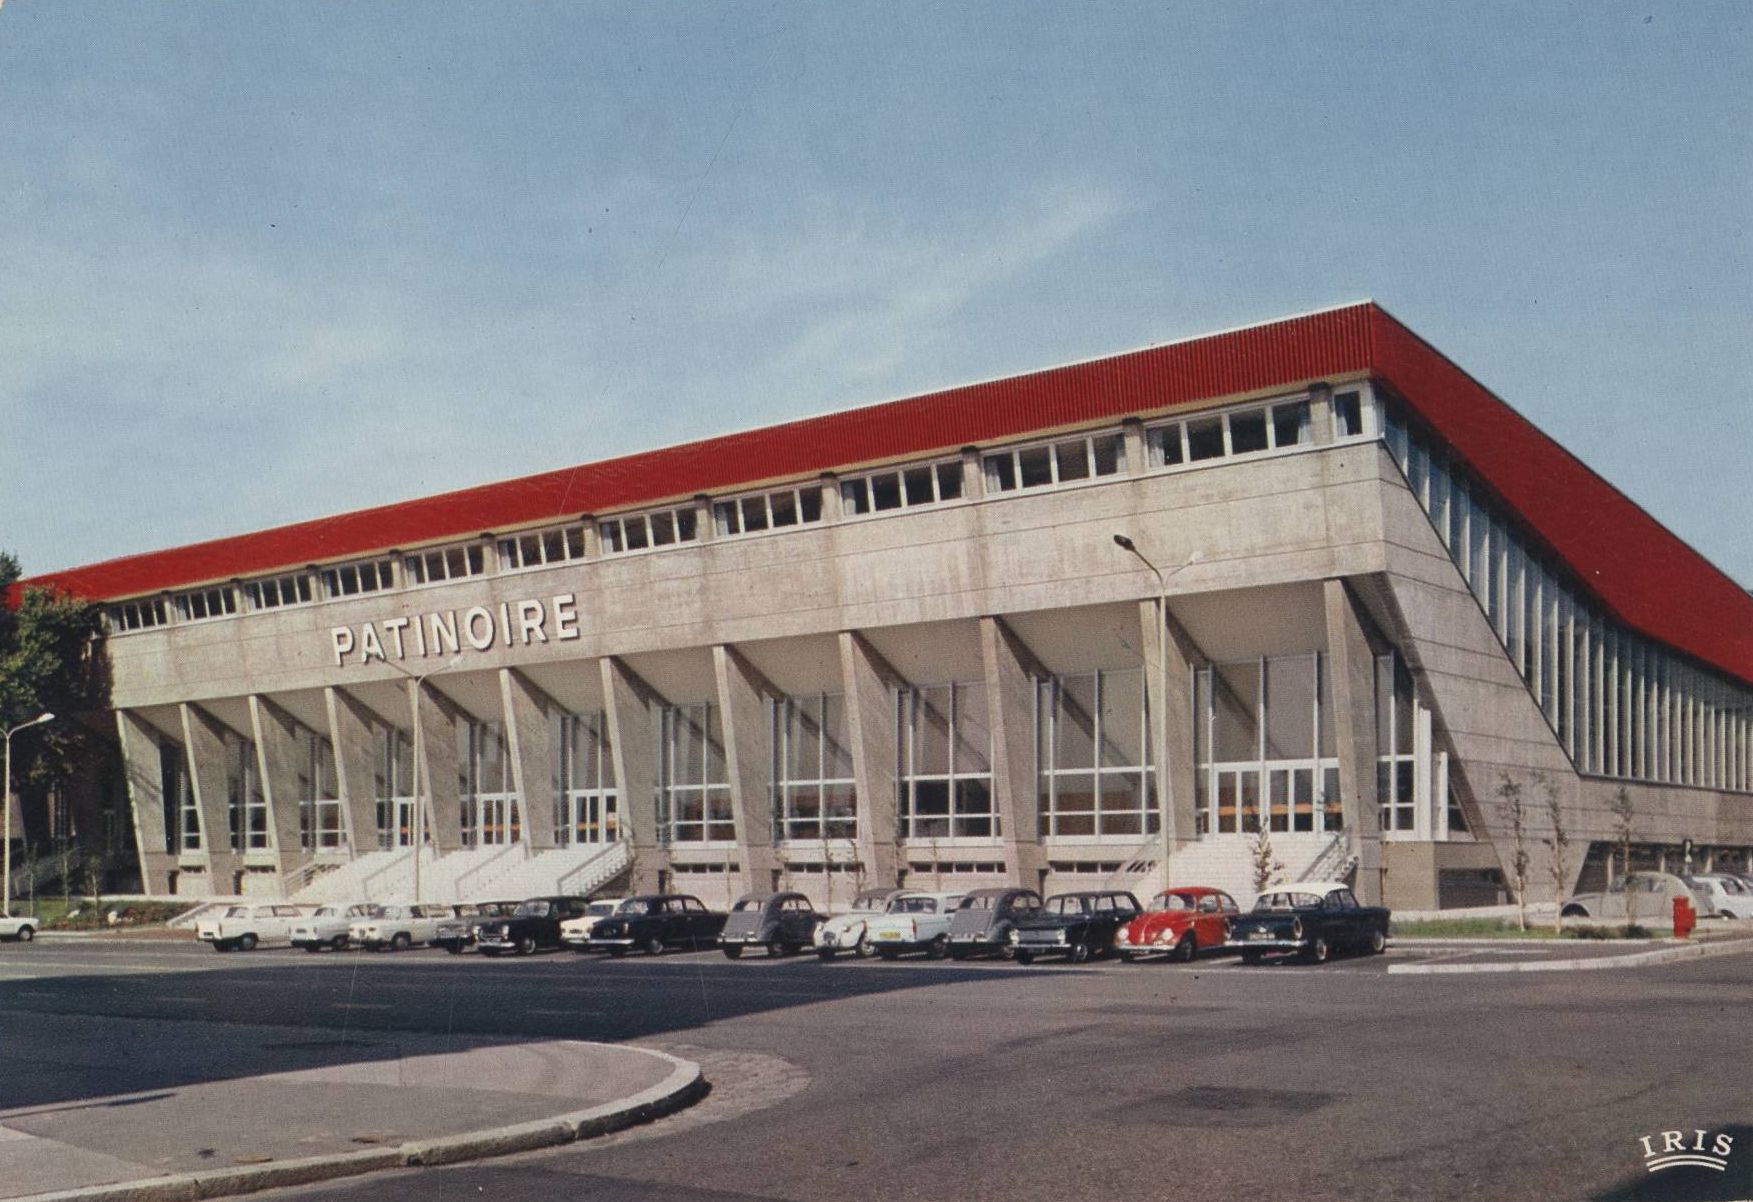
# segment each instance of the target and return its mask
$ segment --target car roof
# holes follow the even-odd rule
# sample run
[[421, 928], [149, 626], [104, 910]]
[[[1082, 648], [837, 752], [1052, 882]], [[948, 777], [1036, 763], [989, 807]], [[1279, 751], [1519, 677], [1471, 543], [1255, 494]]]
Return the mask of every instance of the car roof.
[[1171, 886], [1160, 891], [1157, 896], [1163, 896], [1172, 894], [1193, 895], [1205, 895], [1222, 893], [1223, 891], [1214, 887], [1204, 886]]
[[1025, 895], [1040, 896], [1035, 890], [1011, 886], [1013, 887], [992, 887], [970, 890], [963, 895], [967, 898], [986, 897], [998, 897], [1016, 895]]
[[1309, 880], [1273, 885], [1261, 890], [1262, 895], [1280, 892], [1303, 892], [1325, 894], [1338, 889], [1352, 890], [1352, 886], [1344, 881], [1320, 880]]

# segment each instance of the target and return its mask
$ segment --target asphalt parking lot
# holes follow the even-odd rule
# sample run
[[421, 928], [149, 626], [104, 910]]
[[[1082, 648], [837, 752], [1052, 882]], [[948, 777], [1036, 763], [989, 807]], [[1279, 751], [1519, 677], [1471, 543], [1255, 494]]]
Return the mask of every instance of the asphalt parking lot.
[[[1386, 971], [1444, 953], [1410, 948], [1318, 966], [1167, 963], [1015, 966], [1002, 962], [727, 961], [713, 952], [607, 961], [561, 953], [507, 961], [431, 953], [315, 955], [271, 950], [222, 957], [197, 944], [47, 941], [0, 948], [0, 1021], [17, 1036], [34, 1022], [140, 1020], [163, 1038], [197, 1038], [212, 1024], [276, 1024], [339, 1043], [374, 1030], [472, 1038], [629, 1040], [691, 1056], [707, 1068], [715, 1093], [692, 1111], [595, 1144], [448, 1169], [415, 1170], [288, 1192], [303, 1198], [724, 1199], [1493, 1198], [1653, 1198], [1637, 1137], [1670, 1127], [1743, 1130], [1750, 1125], [1744, 1056], [1753, 955], [1587, 973], [1419, 976]], [[15, 1037], [0, 1045], [0, 1108], [175, 1084], [121, 1047], [108, 1064], [74, 1073], [30, 1062]], [[1753, 1163], [1753, 1133], [1742, 1134], [1732, 1171], [1679, 1198], [1753, 1197], [1736, 1173]], [[262, 1048], [260, 1072], [276, 1069], [274, 1048]]]

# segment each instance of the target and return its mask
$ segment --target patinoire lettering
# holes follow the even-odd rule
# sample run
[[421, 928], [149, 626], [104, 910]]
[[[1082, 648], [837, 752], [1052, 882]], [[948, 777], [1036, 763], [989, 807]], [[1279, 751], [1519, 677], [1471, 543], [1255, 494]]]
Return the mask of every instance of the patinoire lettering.
[[345, 666], [349, 661], [363, 666], [371, 662], [452, 655], [466, 650], [485, 652], [496, 646], [528, 645], [580, 639], [577, 596], [571, 592], [546, 599], [532, 598], [499, 602], [494, 605], [437, 611], [329, 628], [335, 666]]

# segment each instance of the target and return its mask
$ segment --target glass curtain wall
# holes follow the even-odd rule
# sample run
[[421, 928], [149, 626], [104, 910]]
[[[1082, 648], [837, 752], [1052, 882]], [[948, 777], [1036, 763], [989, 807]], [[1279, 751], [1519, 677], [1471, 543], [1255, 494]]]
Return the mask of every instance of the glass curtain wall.
[[307, 850], [319, 851], [338, 850], [347, 845], [339, 798], [333, 748], [330, 739], [305, 730], [301, 734], [297, 784], [301, 846]]
[[1557, 739], [1579, 773], [1742, 792], [1753, 791], [1753, 691], [1627, 629], [1614, 620], [1435, 433], [1409, 420], [1403, 404], [1389, 403], [1383, 440]]
[[1200, 835], [1245, 833], [1263, 829], [1273, 832], [1308, 833], [1339, 831], [1343, 824], [1330, 686], [1325, 655], [1311, 653], [1217, 664], [1195, 671], [1196, 829]]
[[399, 729], [383, 729], [379, 732], [377, 753], [374, 758], [373, 781], [379, 849], [412, 846], [414, 803], [413, 751], [411, 739]]
[[588, 715], [562, 714], [555, 717], [556, 735], [555, 795], [557, 808], [555, 829], [560, 845], [611, 843], [621, 837], [618, 808], [619, 798], [606, 715], [599, 712]]
[[272, 848], [266, 796], [261, 784], [253, 741], [229, 735], [223, 742], [229, 841], [231, 849], [237, 852], [268, 850]]
[[518, 799], [506, 734], [502, 723], [469, 720], [456, 725], [459, 759], [458, 781], [461, 811], [462, 842], [466, 846], [503, 845], [518, 841], [520, 834]]
[[1131, 841], [1161, 830], [1152, 769], [1144, 672], [1138, 668], [1054, 677], [1037, 681], [1035, 717], [1040, 832], [1047, 838], [1117, 837]]
[[778, 840], [819, 842], [856, 840], [858, 836], [857, 801], [844, 698], [834, 693], [769, 700], [773, 756], [772, 768], [775, 835]]
[[897, 695], [898, 731], [898, 831], [901, 838], [911, 840], [973, 838], [988, 839], [1002, 833], [993, 793], [991, 773], [992, 737], [984, 682], [903, 688]]
[[658, 822], [660, 832], [674, 844], [734, 844], [736, 839], [734, 808], [729, 784], [719, 707], [708, 703], [663, 707], [660, 716]]

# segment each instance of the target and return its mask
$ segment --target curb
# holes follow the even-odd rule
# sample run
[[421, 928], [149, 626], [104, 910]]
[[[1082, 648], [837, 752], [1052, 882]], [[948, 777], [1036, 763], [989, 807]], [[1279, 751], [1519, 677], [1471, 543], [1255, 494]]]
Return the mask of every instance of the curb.
[[192, 1202], [352, 1176], [393, 1168], [437, 1166], [551, 1147], [601, 1136], [662, 1117], [699, 1101], [711, 1089], [698, 1064], [652, 1049], [635, 1049], [669, 1062], [673, 1069], [660, 1084], [626, 1098], [546, 1119], [432, 1139], [410, 1141], [394, 1147], [274, 1162], [261, 1165], [172, 1175], [129, 1182], [18, 1196], [6, 1202]]
[[1658, 949], [1624, 955], [1482, 964], [1390, 964], [1387, 969], [1388, 974], [1452, 974], [1515, 973], [1598, 970], [1631, 967], [1723, 955], [1753, 952], [1753, 940], [1729, 940]]

